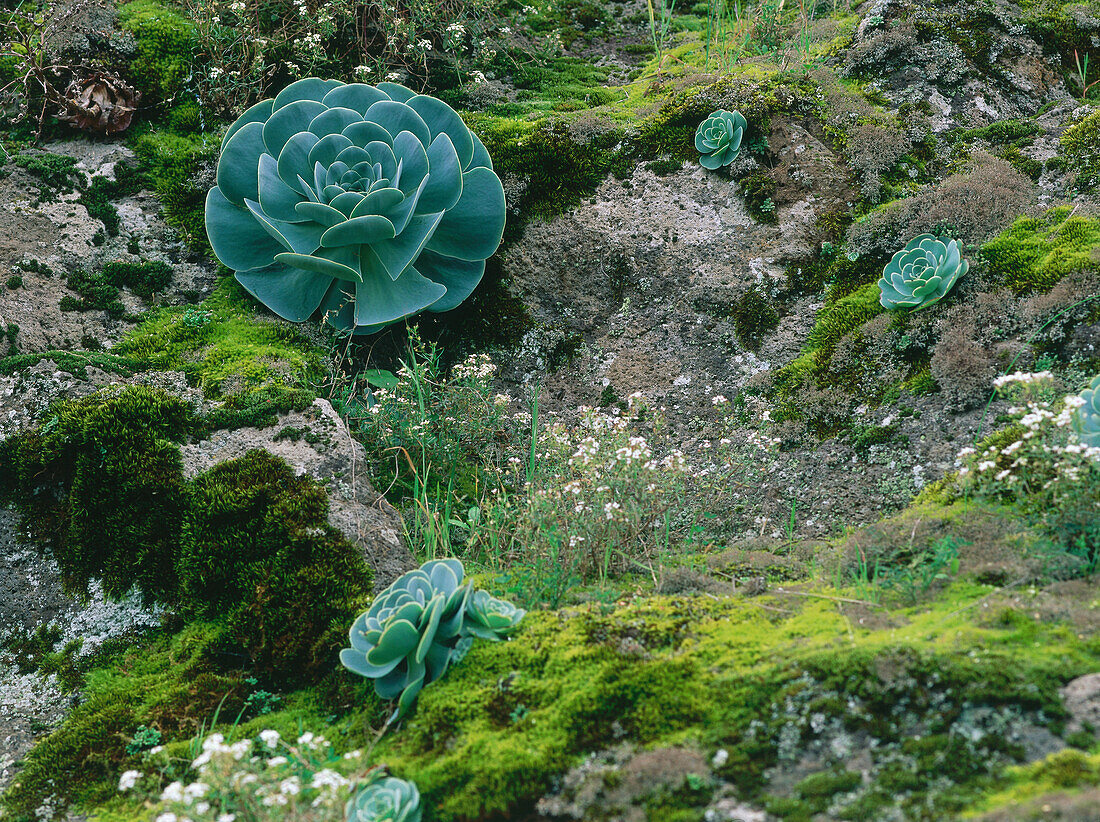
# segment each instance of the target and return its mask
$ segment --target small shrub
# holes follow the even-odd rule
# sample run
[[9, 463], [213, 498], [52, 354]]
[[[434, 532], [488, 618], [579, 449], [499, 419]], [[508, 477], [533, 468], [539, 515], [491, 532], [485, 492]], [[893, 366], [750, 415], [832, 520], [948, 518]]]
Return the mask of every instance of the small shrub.
[[983, 242], [1031, 208], [1035, 201], [1034, 184], [1007, 161], [976, 151], [969, 170], [951, 176], [936, 186], [925, 188], [912, 196], [881, 207], [850, 227], [848, 234], [848, 250], [856, 255], [891, 254], [914, 236], [925, 233], [949, 234], [965, 246]]
[[1025, 407], [1015, 408], [1012, 423], [973, 448], [965, 448], [959, 455], [960, 467], [957, 481], [961, 489], [977, 498], [1013, 505], [1042, 527], [1069, 560], [1074, 573], [1092, 573], [1100, 564], [1100, 521], [1095, 514], [1100, 504], [1100, 449], [1071, 439], [1070, 432], [1078, 400], [1071, 396], [1060, 402], [1028, 399]]

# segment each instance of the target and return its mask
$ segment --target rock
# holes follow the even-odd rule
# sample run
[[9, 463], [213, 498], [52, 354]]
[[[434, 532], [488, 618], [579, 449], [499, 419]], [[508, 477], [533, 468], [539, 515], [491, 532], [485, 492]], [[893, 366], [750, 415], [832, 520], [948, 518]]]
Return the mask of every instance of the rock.
[[[36, 203], [39, 179], [11, 163], [11, 173], [0, 180], [0, 283], [15, 275], [22, 279], [21, 287], [0, 289], [0, 332], [10, 324], [18, 327], [15, 350], [6, 342], [0, 340], [0, 355], [114, 345], [133, 324], [100, 311], [61, 311], [61, 298], [78, 296], [65, 282], [68, 274], [79, 269], [95, 273], [107, 262], [163, 261], [173, 266], [172, 280], [165, 292], [156, 294], [158, 300], [178, 304], [211, 293], [217, 279], [213, 266], [193, 262], [175, 231], [165, 224], [159, 203], [146, 191], [112, 200], [119, 217], [118, 235], [109, 236], [102, 221], [89, 215], [77, 192], [60, 193], [55, 199]], [[95, 177], [113, 178], [117, 166], [131, 162], [134, 153], [121, 144], [74, 141], [49, 145], [47, 152], [76, 158], [76, 169], [88, 184]], [[120, 298], [128, 312], [140, 312], [149, 306], [124, 288]]]
[[317, 398], [310, 409], [281, 416], [277, 424], [270, 427], [216, 431], [208, 439], [181, 447], [185, 477], [191, 478], [221, 462], [239, 457], [254, 449], [261, 448], [286, 461], [299, 475], [307, 474], [327, 487], [330, 503], [329, 522], [362, 550], [366, 562], [375, 570], [375, 590], [381, 590], [406, 571], [417, 566], [402, 537], [403, 527], [400, 515], [371, 485], [366, 468], [366, 455], [362, 445], [355, 441], [339, 416], [327, 400]]
[[[67, 595], [61, 590], [60, 573], [55, 562], [39, 548], [24, 542], [18, 528], [18, 516], [12, 511], [0, 508], [0, 622], [2, 635], [14, 630], [25, 635], [42, 626], [57, 627], [60, 637], [54, 647], [60, 649], [76, 639], [82, 642], [77, 657], [90, 654], [105, 641], [160, 623], [162, 609], [144, 609], [133, 595], [117, 602], [106, 599], [98, 585], [93, 583], [86, 601]], [[63, 691], [54, 675], [20, 671], [13, 657], [0, 652], [0, 792], [4, 789], [15, 774], [15, 764], [35, 743], [42, 734], [49, 732], [64, 720], [76, 697]]]
[[1063, 698], [1066, 711], [1070, 714], [1071, 719], [1067, 726], [1067, 733], [1074, 733], [1085, 729], [1086, 724], [1095, 732], [1100, 729], [1100, 672], [1081, 676], [1069, 682], [1060, 692]]

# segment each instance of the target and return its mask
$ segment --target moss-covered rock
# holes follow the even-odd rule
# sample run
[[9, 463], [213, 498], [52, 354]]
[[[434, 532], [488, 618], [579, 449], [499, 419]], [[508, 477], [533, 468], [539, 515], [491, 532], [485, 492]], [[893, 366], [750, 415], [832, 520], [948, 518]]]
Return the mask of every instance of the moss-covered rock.
[[309, 477], [298, 477], [285, 462], [259, 449], [239, 459], [229, 461], [196, 478], [188, 487], [189, 508], [182, 531], [176, 568], [180, 583], [176, 600], [184, 612], [199, 618], [226, 620], [230, 637], [245, 650], [255, 670], [282, 678], [307, 679], [332, 666], [351, 617], [364, 607], [372, 587], [372, 575], [361, 554], [342, 534], [326, 522], [328, 502], [325, 490]]
[[151, 313], [114, 348], [115, 354], [144, 363], [147, 368], [165, 370], [182, 370], [210, 399], [241, 395], [273, 386], [292, 387], [306, 383], [320, 373], [320, 350], [292, 324], [256, 317], [258, 309], [254, 301], [231, 277], [226, 277], [211, 297], [199, 306], [160, 308]]
[[169, 600], [177, 584], [174, 565], [175, 543], [185, 505], [182, 470], [177, 443], [185, 439], [193, 413], [185, 401], [140, 385], [120, 391], [106, 392], [58, 404], [40, 427], [0, 443], [0, 499], [18, 506], [37, 540], [50, 545], [69, 590], [83, 591], [93, 578], [102, 578], [106, 593], [120, 597], [136, 584], [148, 601]]
[[989, 272], [997, 284], [1006, 286], [1019, 295], [1048, 292], [1071, 272], [1087, 269], [1100, 269], [1100, 220], [1077, 214], [1068, 205], [1050, 210], [1035, 218], [1021, 217], [1008, 229], [981, 247], [981, 253], [988, 265]]
[[1077, 173], [1076, 185], [1079, 190], [1086, 191], [1100, 185], [1100, 110], [1097, 110], [1065, 130], [1061, 137], [1061, 145], [1072, 167]]
[[185, 401], [142, 385], [57, 404], [43, 426], [0, 443], [0, 501], [17, 506], [38, 541], [50, 545], [68, 589], [82, 592], [93, 579], [102, 579], [106, 594], [119, 598], [135, 587], [146, 601], [166, 604], [194, 617], [223, 621], [227, 640], [238, 646], [255, 669], [286, 680], [307, 680], [332, 667], [342, 633], [371, 590], [372, 576], [361, 552], [327, 521], [328, 501], [325, 490], [310, 477], [297, 477], [287, 463], [260, 450], [223, 464], [189, 482], [184, 479], [179, 443], [201, 424]]

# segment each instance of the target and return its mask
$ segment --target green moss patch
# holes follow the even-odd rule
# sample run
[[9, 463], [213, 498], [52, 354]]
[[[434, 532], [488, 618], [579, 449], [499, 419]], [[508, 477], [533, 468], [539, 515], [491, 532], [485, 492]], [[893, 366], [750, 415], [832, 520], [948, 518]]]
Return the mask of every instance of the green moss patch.
[[138, 51], [127, 67], [136, 87], [141, 89], [145, 97], [142, 104], [149, 106], [170, 101], [183, 90], [184, 84], [193, 69], [194, 57], [197, 51], [198, 39], [193, 23], [173, 8], [156, 0], [135, 0], [119, 7], [119, 25], [134, 36]]
[[1052, 209], [1037, 218], [1020, 217], [1009, 229], [981, 247], [981, 253], [997, 283], [1005, 285], [1017, 294], [1046, 293], [1072, 271], [1100, 268], [1100, 221], [1076, 214], [1069, 206]]
[[181, 232], [190, 247], [199, 252], [209, 251], [205, 228], [205, 199], [209, 186], [196, 183], [203, 164], [213, 164], [218, 148], [218, 141], [209, 135], [195, 134], [183, 135], [170, 130], [153, 130], [139, 136], [132, 145], [150, 185], [164, 208], [166, 221]]
[[149, 314], [141, 325], [129, 333], [114, 349], [115, 354], [143, 362], [150, 369], [181, 370], [211, 398], [245, 393], [271, 386], [299, 386], [320, 374], [320, 351], [293, 325], [257, 319], [255, 301], [231, 278], [226, 278], [211, 297], [200, 306], [160, 308]]
[[105, 264], [101, 270], [93, 274], [78, 269], [68, 274], [67, 285], [77, 293], [78, 297], [64, 296], [59, 303], [62, 311], [72, 311], [105, 310], [110, 317], [119, 318], [126, 316], [125, 308], [119, 298], [120, 289], [124, 286], [147, 301], [168, 287], [173, 275], [171, 267], [162, 261], [144, 261], [135, 263], [114, 261]]
[[[182, 467], [177, 443], [186, 438], [191, 412], [185, 402], [141, 385], [118, 392], [107, 392], [57, 405], [39, 428], [0, 443], [0, 462], [3, 466], [0, 499], [18, 506], [37, 540], [50, 546], [62, 570], [62, 579], [70, 590], [83, 591], [92, 578], [102, 578], [106, 593], [120, 597], [137, 584], [148, 601], [169, 599], [176, 584], [173, 556], [184, 507]], [[59, 498], [54, 488], [68, 487], [68, 493]]]
[[220, 465], [189, 483], [189, 512], [184, 523], [176, 565], [180, 583], [177, 599], [185, 613], [208, 619], [225, 618], [229, 637], [244, 649], [257, 671], [306, 680], [331, 667], [346, 636], [348, 619], [364, 607], [372, 586], [372, 575], [361, 554], [341, 533], [326, 522], [329, 501], [323, 488], [307, 476], [298, 477], [286, 463], [264, 451], [252, 451], [247, 456]]
[[345, 627], [371, 589], [372, 577], [360, 551], [327, 522], [328, 502], [324, 489], [309, 477], [297, 477], [285, 463], [261, 450], [223, 464], [189, 482], [184, 478], [179, 444], [200, 424], [186, 402], [149, 387], [132, 386], [58, 404], [40, 427], [0, 443], [0, 502], [17, 507], [36, 541], [50, 546], [69, 590], [84, 591], [92, 579], [102, 579], [105, 593], [119, 598], [135, 587], [146, 601], [167, 604], [193, 616], [224, 621], [227, 637], [256, 670], [289, 680], [307, 679], [332, 666]]
[[1077, 172], [1077, 187], [1081, 190], [1088, 190], [1100, 185], [1100, 111], [1096, 111], [1063, 132], [1061, 142], [1065, 154], [1071, 165]]

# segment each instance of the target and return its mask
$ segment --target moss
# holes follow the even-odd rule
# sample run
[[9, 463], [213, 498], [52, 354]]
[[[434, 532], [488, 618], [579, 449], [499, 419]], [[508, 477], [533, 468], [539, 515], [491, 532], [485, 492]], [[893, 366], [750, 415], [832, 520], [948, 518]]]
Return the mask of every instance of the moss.
[[1009, 161], [1013, 167], [1030, 178], [1034, 181], [1038, 181], [1043, 171], [1043, 162], [1034, 159], [1023, 154], [1018, 147], [1011, 146], [998, 153], [999, 156]]
[[105, 264], [99, 272], [90, 274], [81, 269], [71, 272], [67, 279], [67, 286], [78, 293], [79, 299], [64, 296], [59, 304], [62, 310], [76, 311], [105, 310], [112, 318], [122, 318], [127, 315], [119, 296], [120, 288], [126, 287], [147, 301], [170, 284], [173, 273], [171, 267], [162, 261], [144, 261], [136, 263], [114, 261]]
[[179, 230], [191, 248], [205, 253], [209, 248], [205, 230], [205, 199], [209, 185], [198, 183], [199, 173], [204, 164], [213, 164], [219, 143], [208, 135], [183, 135], [167, 130], [154, 130], [141, 135], [131, 143], [143, 170], [164, 208], [167, 222]]
[[266, 427], [276, 424], [279, 415], [303, 411], [311, 406], [315, 397], [311, 390], [300, 388], [296, 389], [278, 385], [272, 385], [233, 396], [201, 418], [200, 425], [202, 431], [248, 427]]
[[860, 773], [840, 769], [835, 769], [812, 774], [801, 781], [794, 788], [795, 797], [769, 797], [766, 802], [766, 807], [769, 812], [791, 822], [811, 822], [815, 815], [825, 812], [833, 797], [839, 793], [847, 793], [861, 784], [863, 780]]
[[[819, 311], [813, 327], [799, 356], [773, 373], [771, 394], [777, 403], [777, 419], [801, 419], [803, 414], [799, 400], [799, 392], [808, 385], [824, 389], [840, 387], [858, 392], [859, 398], [878, 403], [888, 387], [865, 379], [858, 367], [850, 373], [834, 368], [832, 358], [837, 345], [846, 335], [858, 333], [862, 325], [885, 310], [879, 302], [880, 291], [876, 282], [866, 284], [834, 301], [829, 302]], [[850, 424], [846, 410], [839, 407], [837, 413], [806, 420], [819, 436], [832, 436]], [[835, 285], [838, 291], [845, 287]]]
[[755, 286], [744, 294], [733, 306], [732, 317], [736, 333], [740, 342], [747, 347], [754, 347], [759, 345], [761, 338], [764, 334], [773, 330], [778, 326], [779, 316], [774, 306]]
[[[58, 403], [38, 429], [18, 435], [0, 444], [0, 462], [3, 466], [0, 499], [19, 508], [24, 522], [40, 542], [50, 545], [68, 590], [83, 591], [93, 578], [102, 578], [106, 594], [120, 597], [137, 584], [148, 601], [168, 599], [175, 586], [174, 543], [184, 509], [182, 466], [176, 442], [184, 440], [190, 423], [191, 411], [183, 401], [142, 385]], [[60, 496], [56, 490], [59, 486], [69, 490]]]
[[997, 283], [1006, 286], [1017, 294], [1046, 293], [1072, 271], [1100, 268], [1100, 221], [1076, 214], [1070, 207], [1059, 207], [1048, 211], [1036, 218], [1021, 217], [1005, 231], [981, 247], [981, 253]]
[[112, 782], [126, 758], [124, 740], [137, 724], [134, 703], [138, 700], [133, 693], [122, 692], [91, 699], [76, 709], [62, 728], [40, 742], [25, 759], [23, 768], [3, 797], [3, 805], [13, 822], [34, 822], [38, 807], [51, 797], [53, 804], [64, 806], [71, 803], [94, 804], [108, 800], [115, 791]]
[[30, 354], [10, 356], [0, 360], [0, 374], [9, 375], [32, 367], [46, 360], [53, 362], [57, 370], [68, 373], [83, 380], [88, 380], [87, 368], [90, 366], [120, 376], [129, 376], [143, 369], [141, 363], [132, 359], [106, 353], [94, 352], [47, 351]]
[[119, 25], [133, 36], [136, 43], [136, 54], [128, 66], [130, 76], [144, 95], [143, 106], [153, 106], [173, 100], [183, 91], [185, 82], [192, 71], [194, 56], [197, 51], [198, 39], [193, 23], [175, 10], [157, 0], [135, 0], [119, 7]]
[[746, 208], [750, 215], [762, 223], [776, 224], [777, 218], [773, 198], [777, 191], [777, 185], [773, 177], [765, 171], [760, 171], [738, 180], [744, 195]]
[[1100, 111], [1096, 111], [1065, 130], [1060, 138], [1062, 147], [1069, 164], [1077, 173], [1076, 185], [1079, 190], [1086, 191], [1100, 185]]
[[256, 669], [286, 679], [308, 679], [334, 663], [334, 651], [349, 621], [371, 588], [371, 573], [358, 550], [327, 522], [328, 505], [325, 490], [309, 477], [299, 477], [282, 461], [261, 450], [223, 464], [192, 481], [184, 481], [180, 452], [176, 446], [196, 424], [189, 407], [181, 400], [141, 385], [57, 404], [44, 426], [0, 443], [0, 501], [16, 505], [35, 537], [52, 548], [67, 588], [81, 592], [93, 578], [102, 578], [106, 594], [119, 598], [136, 585], [145, 600], [176, 606], [194, 617], [225, 620], [228, 639], [240, 646]]
[[1008, 769], [1000, 789], [976, 802], [969, 810], [973, 812], [1017, 808], [1027, 801], [1055, 791], [1100, 786], [1100, 753], [1089, 753], [1071, 747], [1029, 764]]
[[320, 373], [321, 352], [291, 324], [258, 319], [256, 302], [229, 276], [223, 280], [213, 295], [198, 308], [192, 306], [155, 309], [113, 349], [115, 353], [142, 362], [146, 367], [161, 370], [181, 370], [210, 398], [246, 393], [274, 385], [295, 387], [307, 383]]
[[14, 162], [38, 179], [39, 185], [38, 201], [55, 201], [59, 194], [66, 193], [82, 188], [84, 183], [83, 175], [76, 167], [77, 159], [64, 155], [43, 152], [39, 153], [18, 155]]
[[981, 140], [996, 144], [1008, 144], [1018, 147], [1024, 144], [1036, 135], [1042, 133], [1042, 128], [1033, 120], [1004, 120], [995, 122], [983, 127], [969, 129], [953, 130], [946, 133], [941, 137], [945, 142], [952, 143], [957, 142], [968, 144]]
[[121, 222], [117, 209], [111, 200], [136, 193], [146, 184], [145, 175], [136, 168], [122, 164], [116, 164], [114, 180], [103, 176], [93, 177], [90, 185], [81, 194], [78, 201], [84, 205], [92, 218], [101, 220], [108, 235], [113, 236], [118, 235]]
[[928, 367], [924, 366], [919, 368], [916, 372], [903, 383], [902, 388], [915, 396], [925, 396], [938, 392], [939, 388]]
[[225, 716], [236, 716], [243, 706], [244, 689], [236, 672], [222, 672], [216, 658], [219, 628], [197, 622], [173, 636], [162, 634], [144, 639], [133, 648], [96, 655], [97, 664], [82, 686], [85, 698], [56, 730], [36, 745], [24, 759], [22, 770], [0, 800], [7, 817], [17, 822], [34, 822], [36, 809], [48, 800], [58, 811], [70, 804], [89, 806], [116, 798], [118, 773], [127, 767], [143, 768], [140, 756], [128, 755], [126, 748], [140, 724], [159, 730], [167, 740], [190, 737], [217, 715], [219, 706]]
[[177, 597], [185, 613], [201, 618], [225, 619], [229, 636], [244, 649], [253, 669], [286, 680], [308, 680], [332, 666], [351, 619], [364, 606], [372, 587], [372, 575], [359, 550], [327, 522], [328, 502], [324, 489], [308, 476], [297, 477], [286, 463], [262, 450], [219, 465], [189, 484], [189, 511], [182, 531], [177, 570], [181, 585]]
[[[804, 771], [785, 807], [804, 810], [843, 799], [846, 818], [874, 818], [897, 802], [905, 813], [950, 819], [1007, 764], [1019, 761], [1022, 753], [1013, 743], [1016, 721], [1057, 729], [1064, 713], [1058, 691], [1065, 682], [1100, 665], [1100, 643], [1075, 631], [1013, 611], [1014, 618], [975, 624], [973, 607], [1011, 605], [1010, 593], [999, 602], [990, 588], [958, 583], [927, 606], [908, 609], [887, 628], [847, 619], [825, 589], [799, 588], [805, 599], [778, 594], [755, 599], [636, 596], [618, 603], [528, 614], [519, 633], [508, 643], [477, 642], [462, 661], [424, 691], [402, 727], [378, 741], [371, 759], [416, 782], [438, 822], [512, 817], [531, 807], [587, 755], [625, 741], [644, 749], [684, 744], [731, 754], [717, 776], [736, 785], [739, 796], [758, 805], [787, 778], [797, 753], [820, 743], [822, 757], [811, 779]], [[288, 735], [324, 724], [326, 736], [350, 747], [363, 746], [384, 710], [356, 677], [341, 673], [329, 694], [342, 708], [337, 714], [312, 691], [285, 695], [281, 709], [242, 726], [242, 735], [270, 726]], [[144, 700], [135, 710], [128, 734], [140, 723], [166, 730], [149, 719], [154, 705], [172, 701], [165, 685], [134, 678], [115, 665], [110, 673], [88, 675], [90, 694], [125, 683]], [[827, 751], [854, 742], [871, 757], [865, 781], [843, 771], [843, 757]], [[701, 783], [676, 796], [677, 814], [699, 819], [711, 790]], [[193, 660], [178, 676], [197, 682], [208, 670]], [[154, 649], [146, 662], [130, 662], [137, 673], [165, 657]], [[225, 708], [219, 730], [227, 730], [236, 709]], [[207, 659], [217, 643], [207, 639]], [[237, 690], [228, 704], [242, 704]]]
[[499, 172], [507, 171], [529, 178], [521, 202], [509, 204], [532, 216], [552, 216], [577, 203], [582, 195], [591, 191], [606, 177], [610, 169], [610, 159], [605, 152], [618, 141], [615, 136], [584, 144], [576, 141], [562, 123], [537, 124], [481, 115], [471, 115], [468, 119], [471, 127], [484, 142]]
[[[642, 161], [657, 160], [670, 165], [698, 159], [692, 139], [699, 122], [718, 105], [739, 109], [750, 123], [750, 137], [762, 131], [770, 113], [785, 107], [780, 99], [788, 100], [809, 90], [787, 84], [791, 77], [775, 72], [758, 85], [728, 78], [706, 86], [690, 86], [661, 96], [659, 84], [641, 80], [618, 98], [578, 117], [571, 128], [565, 119], [549, 118], [534, 122], [517, 118], [520, 112], [467, 113], [466, 121], [484, 142], [499, 172], [511, 172], [527, 183], [520, 198], [508, 205], [525, 216], [553, 216], [575, 205], [611, 174], [626, 179]], [[523, 221], [510, 219], [505, 240], [515, 237]], [[600, 103], [596, 98], [585, 105]]]

